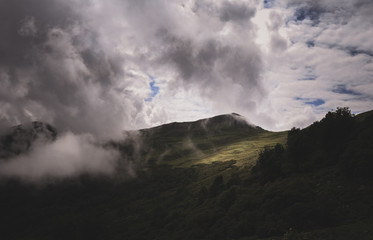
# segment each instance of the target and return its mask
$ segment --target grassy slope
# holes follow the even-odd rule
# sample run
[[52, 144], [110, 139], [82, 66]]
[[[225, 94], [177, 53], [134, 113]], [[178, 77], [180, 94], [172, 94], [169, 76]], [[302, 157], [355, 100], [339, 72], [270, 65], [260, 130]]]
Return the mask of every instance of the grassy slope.
[[[208, 139], [188, 138], [184, 139], [180, 142], [176, 142], [174, 147], [167, 153], [170, 155], [165, 157], [158, 163], [163, 164], [168, 164], [177, 167], [189, 167], [200, 164], [210, 164], [216, 161], [226, 161], [235, 160], [237, 166], [245, 166], [254, 164], [261, 149], [268, 145], [272, 146], [278, 143], [284, 144], [286, 141], [287, 132], [263, 132], [253, 135], [249, 135], [223, 144], [213, 145], [202, 150], [197, 147], [208, 143]], [[231, 137], [227, 135], [221, 135], [216, 138]]]
[[221, 147], [211, 152], [211, 154], [204, 156], [200, 159], [193, 161], [193, 164], [210, 164], [216, 161], [226, 161], [235, 160], [237, 166], [250, 166], [254, 165], [257, 159], [259, 152], [266, 146], [273, 146], [278, 143], [285, 144], [287, 135], [287, 132], [264, 132], [254, 136], [249, 136], [239, 141]]
[[143, 148], [141, 158], [145, 161], [151, 161], [160, 164], [172, 165], [174, 167], [189, 167], [200, 164], [210, 164], [216, 161], [226, 161], [235, 160], [237, 166], [246, 166], [254, 164], [261, 149], [265, 146], [272, 146], [278, 143], [283, 144], [286, 142], [287, 132], [272, 132], [248, 125], [234, 118], [230, 115], [222, 115], [206, 120], [206, 119], [195, 122], [183, 123], [174, 123], [151, 129], [141, 130]]

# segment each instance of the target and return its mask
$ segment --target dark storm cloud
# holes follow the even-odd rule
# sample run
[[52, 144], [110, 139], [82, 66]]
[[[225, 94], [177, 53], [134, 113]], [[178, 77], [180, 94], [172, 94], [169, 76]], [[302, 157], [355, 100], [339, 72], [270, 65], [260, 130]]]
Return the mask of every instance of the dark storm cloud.
[[14, 124], [37, 119], [50, 122], [62, 130], [71, 130], [75, 132], [88, 132], [100, 135], [109, 135], [121, 129], [124, 118], [124, 109], [116, 106], [121, 97], [112, 88], [114, 83], [124, 74], [122, 68], [123, 58], [115, 54], [104, 52], [98, 40], [98, 36], [94, 29], [87, 26], [83, 17], [78, 14], [78, 4], [69, 1], [45, 0], [34, 2], [20, 0], [22, 1], [0, 1], [0, 30], [2, 34], [0, 41], [0, 74], [2, 89], [0, 99], [0, 104], [4, 106], [0, 111], [0, 117], [3, 123]]
[[[126, 89], [124, 65], [124, 58], [103, 41], [102, 37], [91, 21], [84, 9], [91, 9], [90, 1], [77, 2], [73, 1], [48, 0], [34, 1], [21, 0], [17, 1], [0, 1], [0, 125], [3, 129], [13, 125], [37, 120], [50, 123], [58, 129], [58, 138], [51, 142], [43, 142], [36, 140], [28, 152], [12, 157], [0, 163], [0, 177], [18, 177], [27, 181], [38, 181], [47, 177], [61, 178], [75, 176], [83, 173], [104, 174], [113, 174], [120, 154], [116, 151], [104, 148], [98, 139], [120, 136], [124, 127], [130, 124], [131, 115], [142, 108], [138, 98], [133, 98], [133, 92]], [[130, 162], [126, 172], [133, 172]], [[121, 164], [126, 166], [127, 160], [121, 159]]]
[[[46, 40], [46, 32], [49, 28], [57, 25], [61, 27], [66, 26], [70, 21], [79, 19], [73, 12], [69, 7], [69, 6], [56, 1], [41, 0], [33, 3], [23, 0], [17, 1], [6, 0], [1, 1], [0, 16], [0, 27], [2, 35], [0, 42], [0, 64], [10, 66], [23, 66], [31, 63], [32, 59], [28, 58], [25, 52], [29, 51], [35, 43], [40, 43]], [[24, 25], [30, 20], [34, 21], [34, 25], [38, 28], [38, 35], [37, 33], [29, 35]]]

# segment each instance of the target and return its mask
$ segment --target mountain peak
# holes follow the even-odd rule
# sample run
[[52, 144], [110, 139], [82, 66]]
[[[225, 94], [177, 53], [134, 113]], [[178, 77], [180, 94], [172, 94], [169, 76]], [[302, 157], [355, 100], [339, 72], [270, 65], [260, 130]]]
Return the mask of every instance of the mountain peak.
[[162, 125], [152, 128], [139, 130], [145, 135], [154, 134], [170, 137], [194, 136], [211, 135], [220, 135], [224, 132], [230, 132], [228, 133], [236, 132], [240, 134], [246, 133], [250, 133], [257, 130], [261, 131], [263, 129], [254, 125], [250, 123], [242, 116], [236, 113], [232, 113], [228, 114], [225, 114], [190, 122], [175, 122]]
[[209, 118], [199, 120], [196, 122], [205, 122], [203, 123], [210, 125], [212, 128], [212, 125], [216, 125], [218, 126], [214, 126], [219, 128], [221, 127], [225, 128], [226, 127], [245, 127], [256, 128], [256, 126], [250, 123], [246, 120], [246, 118], [239, 114], [235, 113], [230, 113], [232, 114], [225, 114], [216, 116]]

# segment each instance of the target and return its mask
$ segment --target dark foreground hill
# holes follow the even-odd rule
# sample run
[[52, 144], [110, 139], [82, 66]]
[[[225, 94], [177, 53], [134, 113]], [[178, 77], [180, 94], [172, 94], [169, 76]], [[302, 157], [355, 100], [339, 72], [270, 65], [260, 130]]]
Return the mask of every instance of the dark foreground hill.
[[[16, 180], [4, 180], [0, 182], [0, 230], [2, 239], [263, 239], [373, 239], [373, 189], [372, 185], [373, 157], [373, 112], [353, 117], [347, 108], [328, 113], [322, 120], [304, 129], [292, 129], [288, 134], [286, 144], [268, 147], [259, 154], [258, 162], [255, 167], [237, 164], [241, 159], [230, 159], [186, 166], [183, 159], [181, 166], [177, 159], [164, 161], [150, 161], [148, 168], [137, 171], [137, 178], [124, 182], [116, 181], [112, 177], [83, 176], [72, 179], [66, 179], [57, 183], [41, 186], [26, 185]], [[182, 139], [190, 137], [198, 146], [198, 140], [220, 139], [224, 131], [214, 130], [210, 135], [205, 132], [200, 136], [179, 133], [161, 141], [162, 129], [175, 126], [171, 125], [151, 130], [157, 132], [140, 136], [148, 145], [142, 149], [151, 149], [159, 144], [176, 146], [178, 135]], [[259, 142], [266, 131], [248, 126], [247, 132], [258, 131], [257, 134], [247, 134], [238, 140], [219, 144], [220, 140], [208, 146], [214, 146], [215, 155], [222, 154], [220, 147], [225, 149], [232, 145], [238, 151], [243, 144], [253, 144], [255, 137]], [[133, 145], [123, 141], [113, 146], [134, 152]], [[139, 150], [140, 158], [146, 157], [145, 150]], [[211, 147], [200, 147], [202, 152], [208, 152]], [[188, 152], [180, 157], [187, 159]]]

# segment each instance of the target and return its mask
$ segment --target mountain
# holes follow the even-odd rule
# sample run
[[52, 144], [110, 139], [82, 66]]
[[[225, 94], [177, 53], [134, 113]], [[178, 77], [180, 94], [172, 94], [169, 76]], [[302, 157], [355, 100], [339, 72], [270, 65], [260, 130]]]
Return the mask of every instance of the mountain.
[[189, 167], [196, 164], [206, 163], [210, 163], [214, 161], [223, 161], [236, 160], [240, 165], [253, 164], [260, 150], [266, 145], [274, 145], [277, 143], [284, 143], [286, 140], [286, 132], [270, 132], [249, 123], [239, 114], [233, 113], [213, 117], [192, 122], [184, 122], [180, 123], [176, 122], [148, 129], [144, 129], [125, 133], [127, 137], [122, 141], [112, 143], [115, 147], [119, 149], [125, 154], [140, 159], [140, 162], [154, 164], [168, 164], [177, 167]]
[[57, 136], [57, 130], [52, 126], [46, 123], [35, 121], [26, 124], [15, 126], [7, 130], [0, 138], [0, 161], [6, 159], [10, 158], [28, 151], [36, 141], [40, 141], [44, 142], [49, 141], [54, 141]]
[[[0, 184], [0, 230], [3, 239], [277, 239], [341, 239], [372, 239], [373, 233], [373, 151], [373, 111], [353, 116], [348, 108], [339, 108], [335, 111], [327, 113], [324, 118], [303, 129], [294, 128], [285, 133], [273, 133], [238, 121], [235, 115], [224, 115], [212, 120], [201, 120], [196, 122], [167, 124], [159, 127], [126, 133], [126, 138], [121, 141], [110, 142], [106, 146], [119, 149], [126, 156], [148, 164], [136, 171], [136, 178], [124, 182], [112, 177], [86, 175], [58, 181], [51, 184], [29, 185], [15, 179], [1, 179]], [[185, 151], [193, 145], [197, 149]], [[190, 147], [179, 147], [183, 144]]]
[[180, 123], [176, 122], [168, 124], [163, 125], [149, 129], [144, 129], [140, 131], [146, 134], [155, 134], [160, 135], [164, 137], [179, 137], [194, 136], [213, 135], [225, 131], [233, 131], [238, 132], [241, 130], [245, 131], [262, 130], [260, 127], [255, 126], [248, 123], [245, 118], [238, 114], [232, 113], [233, 114], [228, 114], [216, 116], [211, 118], [203, 119], [197, 121], [191, 122], [184, 122]]

